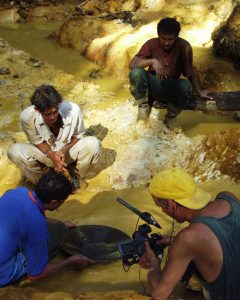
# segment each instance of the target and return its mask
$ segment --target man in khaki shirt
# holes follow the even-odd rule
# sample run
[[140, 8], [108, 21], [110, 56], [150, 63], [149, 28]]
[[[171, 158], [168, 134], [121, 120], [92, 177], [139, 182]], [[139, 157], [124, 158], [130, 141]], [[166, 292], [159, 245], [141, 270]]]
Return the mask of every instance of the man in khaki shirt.
[[79, 181], [82, 188], [86, 187], [85, 176], [90, 165], [97, 162], [101, 151], [101, 143], [95, 136], [84, 136], [85, 130], [81, 111], [77, 104], [63, 100], [61, 96], [52, 85], [42, 85], [35, 90], [31, 100], [32, 105], [26, 108], [20, 115], [20, 123], [29, 140], [30, 144], [16, 143], [10, 146], [8, 153], [9, 158], [20, 167], [23, 173], [31, 182], [36, 183], [42, 175], [48, 172], [50, 168], [58, 172], [64, 172], [68, 169], [71, 176], [74, 187], [79, 189]]

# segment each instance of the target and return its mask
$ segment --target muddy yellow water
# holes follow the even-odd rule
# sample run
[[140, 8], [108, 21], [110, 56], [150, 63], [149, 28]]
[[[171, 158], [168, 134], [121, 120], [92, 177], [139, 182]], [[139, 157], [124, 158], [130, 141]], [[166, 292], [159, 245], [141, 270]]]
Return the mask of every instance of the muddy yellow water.
[[[113, 191], [106, 187], [106, 191], [101, 193], [86, 192], [73, 194], [60, 209], [47, 215], [65, 221], [72, 221], [79, 225], [88, 224], [107, 225], [121, 230], [130, 235], [134, 232], [138, 218], [130, 211], [116, 202], [116, 196], [124, 199], [140, 210], [149, 212], [158, 220], [162, 227], [161, 234], [172, 233], [172, 220], [165, 216], [154, 204], [146, 188], [140, 188], [117, 191]], [[15, 47], [23, 50], [35, 57], [48, 62], [68, 73], [88, 81], [93, 81], [101, 86], [102, 90], [110, 90], [116, 94], [116, 98], [121, 97], [127, 99], [130, 95], [128, 89], [124, 88], [127, 82], [107, 77], [96, 79], [89, 77], [91, 70], [98, 67], [88, 61], [77, 53], [70, 49], [62, 49], [46, 38], [58, 25], [28, 25], [4, 26], [0, 27], [0, 35], [8, 41]], [[141, 281], [147, 290], [146, 273], [143, 269], [139, 274], [139, 268], [135, 265], [126, 273], [123, 269], [120, 261], [111, 264], [101, 265], [96, 265], [82, 271], [66, 270], [47, 279], [30, 285], [37, 287], [45, 291], [64, 291], [74, 294], [86, 291], [105, 291], [127, 289], [133, 289], [143, 292]], [[202, 112], [195, 112], [183, 111], [178, 120], [187, 136], [194, 136], [198, 134], [205, 134], [217, 130], [238, 127], [239, 123], [233, 121], [232, 114], [223, 116], [202, 114]], [[240, 197], [240, 190], [237, 184], [228, 180], [221, 180], [204, 183], [203, 187], [211, 193], [213, 198], [221, 190], [229, 190]], [[227, 74], [230, 82], [224, 82], [223, 90], [236, 89], [239, 78], [236, 73]], [[181, 286], [176, 290], [183, 295], [185, 299], [203, 299], [203, 297], [184, 291]], [[1, 194], [8, 187], [3, 184], [9, 181], [7, 169], [6, 174], [1, 177], [2, 185], [0, 189]], [[11, 174], [12, 187], [16, 186], [19, 180], [19, 171]], [[10, 101], [1, 105], [1, 112], [15, 109]], [[97, 178], [89, 182], [94, 186], [99, 185], [107, 178]], [[2, 125], [5, 130], [10, 131], [15, 129], [11, 126]], [[199, 50], [196, 57], [202, 58]], [[28, 282], [24, 282], [24, 287], [30, 284]], [[175, 223], [174, 230], [179, 229]], [[15, 123], [17, 129], [17, 117]]]
[[67, 48], [63, 48], [58, 45], [49, 38], [49, 35], [53, 33], [61, 24], [56, 23], [42, 25], [40, 24], [8, 24], [0, 25], [0, 37], [6, 39], [10, 44], [18, 49], [21, 49], [28, 53], [33, 57], [49, 63], [69, 74], [73, 74], [76, 79], [81, 79], [84, 81], [93, 82], [99, 85], [101, 91], [110, 91], [117, 92], [119, 96], [124, 97], [125, 95], [123, 85], [126, 83], [116, 78], [112, 78], [101, 71], [97, 74], [97, 78], [92, 78], [90, 75], [93, 71], [100, 70], [100, 67], [89, 61], [73, 49]]

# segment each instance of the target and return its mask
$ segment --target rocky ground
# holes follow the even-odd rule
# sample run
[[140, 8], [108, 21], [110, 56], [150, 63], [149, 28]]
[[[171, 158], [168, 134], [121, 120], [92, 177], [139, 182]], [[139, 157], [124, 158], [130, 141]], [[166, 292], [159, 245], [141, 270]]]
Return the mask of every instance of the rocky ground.
[[[135, 187], [147, 183], [158, 170], [165, 166], [174, 166], [184, 168], [201, 180], [219, 177], [221, 173], [231, 176], [239, 168], [238, 155], [239, 149], [238, 140], [239, 132], [235, 129], [228, 133], [215, 134], [214, 136], [187, 138], [181, 130], [172, 132], [166, 128], [158, 111], [154, 108], [148, 122], [136, 122], [136, 108], [132, 104], [132, 100], [120, 101], [114, 99], [112, 93], [100, 93], [96, 84], [85, 82], [77, 82], [72, 75], [66, 74], [43, 62], [37, 60], [23, 52], [13, 48], [1, 39], [0, 49], [1, 53], [0, 62], [2, 73], [0, 82], [3, 93], [1, 98], [2, 112], [1, 120], [2, 136], [5, 145], [2, 150], [2, 157], [0, 161], [3, 169], [6, 162], [6, 150], [7, 140], [26, 140], [18, 125], [18, 116], [23, 107], [28, 105], [30, 96], [35, 88], [42, 83], [52, 84], [70, 99], [79, 104], [83, 111], [86, 125], [103, 142], [104, 150], [99, 164], [91, 171], [90, 178], [101, 172], [107, 182], [99, 189], [113, 188], [117, 189], [122, 188]], [[217, 144], [220, 140], [221, 147]], [[229, 140], [229, 136], [234, 137]], [[15, 128], [16, 132], [11, 130]]]

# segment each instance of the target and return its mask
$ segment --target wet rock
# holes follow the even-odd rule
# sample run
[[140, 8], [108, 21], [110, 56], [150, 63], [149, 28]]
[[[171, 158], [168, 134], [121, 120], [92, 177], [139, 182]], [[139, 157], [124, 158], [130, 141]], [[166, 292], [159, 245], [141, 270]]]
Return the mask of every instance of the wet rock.
[[44, 3], [44, 5], [42, 6], [37, 6], [32, 9], [30, 9], [27, 17], [27, 21], [30, 22], [38, 22], [43, 23], [57, 21], [63, 21], [73, 16], [75, 6], [73, 3], [59, 4], [58, 3], [46, 5], [48, 3]]
[[19, 78], [19, 74], [18, 73], [14, 73], [13, 76], [13, 78]]
[[19, 9], [18, 12], [21, 17], [25, 19], [26, 17], [27, 19], [28, 12], [24, 9]]
[[39, 60], [35, 58], [31, 57], [29, 60], [29, 62], [30, 62], [32, 67], [37, 68], [41, 67], [43, 64], [44, 63]]
[[102, 77], [101, 72], [101, 70], [99, 69], [95, 69], [91, 70], [89, 76], [92, 78], [96, 78], [94, 79], [98, 78], [101, 78]]
[[42, 66], [42, 62], [40, 61], [36, 62], [35, 62], [31, 65], [35, 68], [37, 68]]
[[4, 75], [9, 74], [11, 73], [9, 68], [5, 67], [0, 67], [0, 75]]
[[214, 40], [213, 47], [214, 53], [219, 56], [228, 58], [232, 60], [235, 66], [235, 67], [240, 68], [240, 36], [239, 32], [240, 18], [240, 4], [238, 4], [234, 9], [230, 16], [225, 23], [216, 30], [214, 32], [212, 35], [213, 42]]
[[38, 4], [39, 6], [44, 4], [44, 1], [42, 0], [37, 0], [36, 2], [37, 6]]
[[17, 95], [20, 100], [23, 100], [29, 98], [29, 95], [28, 94], [24, 92], [19, 92], [21, 93], [17, 93], [19, 94]]
[[6, 85], [7, 81], [2, 79], [0, 79], [0, 86]]
[[56, 40], [60, 45], [76, 49], [81, 53], [85, 51], [90, 42], [96, 38], [100, 33], [103, 29], [104, 25], [103, 21], [99, 18], [97, 18], [90, 16], [81, 16], [76, 19], [72, 19], [65, 22], [63, 26], [59, 30], [55, 32], [55, 36]]
[[26, 19], [25, 19], [21, 17], [20, 18], [17, 22], [18, 23], [23, 24], [21, 23], [26, 23]]
[[84, 15], [80, 5], [77, 5], [75, 8], [74, 14], [72, 15], [77, 16], [83, 16]]
[[10, 286], [11, 287], [2, 288], [0, 292], [0, 299], [4, 299], [13, 300], [17, 299], [20, 300], [26, 300], [31, 299], [34, 293], [38, 292], [38, 290], [34, 288], [27, 288], [23, 289], [21, 288], [17, 288]]
[[24, 1], [20, 1], [20, 5], [22, 9], [25, 9], [29, 7], [29, 4], [28, 3]]
[[132, 19], [133, 15], [133, 13], [129, 11], [122, 11], [124, 12], [114, 13], [109, 13], [106, 15], [101, 17], [101, 18], [109, 20], [119, 19], [123, 21], [123, 23], [128, 23], [132, 25], [135, 25], [135, 23]]
[[235, 112], [235, 113], [233, 117], [233, 119], [239, 122], [240, 122], [240, 111], [239, 111]]
[[1, 39], [0, 40], [0, 48], [4, 48], [7, 47], [7, 42]]
[[14, 7], [9, 9], [0, 10], [0, 23], [14, 23], [16, 22], [21, 18], [19, 14], [18, 13], [18, 8]]
[[30, 56], [29, 61], [33, 63], [38, 62], [38, 59], [34, 58], [35, 57], [31, 57]]
[[113, 13], [115, 13], [125, 11], [136, 11], [142, 5], [141, 2], [143, 1], [135, 0], [120, 0], [116, 1], [108, 0], [104, 1], [98, 0], [89, 0], [79, 4], [81, 8], [84, 15], [88, 14], [86, 13], [90, 11], [91, 11], [93, 15], [99, 15], [106, 14], [106, 12]]

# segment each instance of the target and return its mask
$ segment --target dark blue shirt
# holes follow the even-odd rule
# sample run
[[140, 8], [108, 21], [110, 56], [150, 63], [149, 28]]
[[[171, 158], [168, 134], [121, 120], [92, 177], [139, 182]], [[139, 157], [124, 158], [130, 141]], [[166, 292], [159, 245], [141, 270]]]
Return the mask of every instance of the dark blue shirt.
[[30, 276], [36, 276], [43, 273], [48, 263], [48, 229], [46, 220], [43, 211], [44, 207], [40, 200], [36, 196], [34, 192], [32, 193], [38, 204], [34, 203], [28, 194], [29, 190], [23, 186], [15, 189], [7, 191], [0, 199], [0, 286], [8, 284], [20, 278], [27, 273]]

